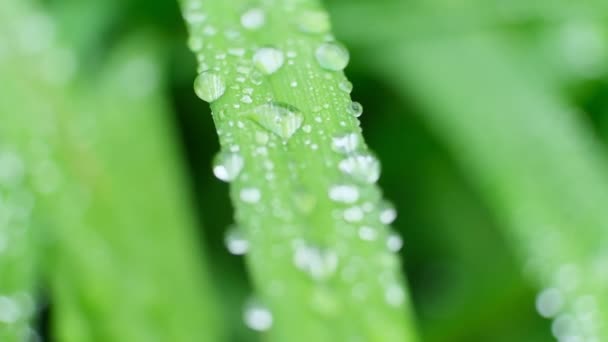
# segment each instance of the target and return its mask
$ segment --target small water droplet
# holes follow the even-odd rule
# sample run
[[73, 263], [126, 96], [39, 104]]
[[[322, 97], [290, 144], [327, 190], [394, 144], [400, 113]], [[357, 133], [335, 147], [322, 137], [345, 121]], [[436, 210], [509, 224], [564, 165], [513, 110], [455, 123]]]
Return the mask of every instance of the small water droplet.
[[358, 222], [364, 219], [364, 214], [363, 210], [359, 207], [352, 207], [345, 210], [343, 215], [344, 219], [348, 222]]
[[249, 30], [255, 30], [261, 28], [265, 23], [265, 13], [262, 9], [258, 8], [254, 8], [245, 12], [241, 17], [241, 23], [243, 27]]
[[294, 263], [297, 268], [309, 274], [315, 279], [319, 280], [322, 279], [326, 279], [331, 276], [336, 272], [338, 265], [338, 255], [334, 250], [323, 249], [303, 243], [299, 243], [296, 247], [293, 258]]
[[406, 296], [405, 291], [401, 285], [397, 283], [395, 283], [388, 286], [385, 291], [385, 299], [388, 304], [395, 307], [401, 306], [405, 302]]
[[255, 139], [257, 143], [261, 145], [265, 145], [267, 144], [269, 140], [269, 136], [266, 132], [260, 131], [256, 131], [255, 135]]
[[214, 158], [213, 167], [213, 172], [216, 177], [221, 180], [225, 182], [229, 182], [235, 180], [239, 175], [242, 170], [244, 165], [244, 161], [243, 157], [239, 154], [234, 152], [221, 152]]
[[251, 329], [257, 331], [268, 331], [272, 326], [274, 321], [273, 316], [271, 312], [267, 307], [255, 302], [250, 302], [245, 308], [244, 314], [243, 318], [246, 325]]
[[0, 322], [9, 324], [17, 322], [21, 317], [22, 313], [19, 305], [16, 300], [9, 297], [4, 296], [0, 296]]
[[328, 42], [320, 45], [315, 52], [315, 56], [317, 61], [322, 68], [327, 70], [334, 71], [340, 71], [344, 69], [348, 64], [350, 57], [348, 50], [344, 46], [339, 43], [335, 42]]
[[368, 241], [372, 241], [376, 240], [377, 236], [378, 235], [376, 230], [372, 227], [368, 226], [363, 226], [359, 228], [359, 237], [363, 240]]
[[206, 102], [211, 103], [215, 101], [221, 97], [224, 93], [226, 89], [225, 83], [223, 79], [220, 75], [215, 72], [211, 71], [205, 71], [198, 76], [195, 81], [194, 86], [195, 91], [198, 97]]
[[359, 191], [356, 186], [348, 185], [334, 185], [329, 190], [329, 195], [330, 199], [336, 202], [345, 203], [352, 203], [356, 202], [359, 198]]
[[554, 288], [549, 288], [544, 290], [537, 296], [536, 301], [536, 308], [540, 315], [547, 318], [555, 317], [560, 311], [564, 303], [563, 297], [561, 293], [558, 289]]
[[363, 112], [363, 107], [359, 102], [353, 101], [350, 105], [348, 109], [351, 115], [352, 115], [357, 118], [361, 116]]
[[247, 203], [254, 204], [259, 202], [261, 198], [261, 193], [259, 189], [255, 188], [245, 188], [240, 191], [240, 197], [242, 201]]
[[319, 10], [304, 10], [299, 16], [297, 21], [297, 25], [300, 31], [305, 33], [316, 34], [328, 32], [330, 29], [330, 22], [328, 14], [326, 12]]
[[386, 243], [386, 245], [389, 251], [396, 253], [400, 251], [402, 249], [403, 245], [403, 239], [399, 234], [395, 232], [391, 232], [387, 238]]
[[339, 169], [343, 172], [360, 181], [371, 183], [376, 182], [380, 176], [380, 163], [372, 154], [357, 154], [348, 157], [339, 163]]
[[332, 138], [332, 149], [337, 152], [347, 154], [352, 153], [356, 151], [359, 145], [359, 136], [355, 133], [348, 133], [348, 134], [336, 136], [337, 137]]
[[285, 59], [284, 54], [281, 50], [273, 47], [263, 47], [258, 49], [255, 53], [253, 57], [254, 64], [259, 70], [265, 74], [269, 75], [274, 73], [282, 67]]
[[249, 241], [246, 237], [244, 232], [239, 228], [235, 226], [231, 226], [226, 232], [224, 240], [227, 248], [230, 253], [234, 255], [245, 255], [249, 251], [250, 245]]
[[256, 107], [250, 117], [261, 126], [285, 140], [289, 140], [301, 126], [303, 122], [303, 117], [297, 108], [289, 105], [277, 102], [272, 102]]
[[388, 225], [392, 224], [396, 219], [397, 217], [397, 212], [393, 204], [387, 201], [382, 201], [379, 208], [380, 211], [379, 215], [379, 219], [381, 223]]
[[351, 93], [353, 89], [353, 85], [350, 81], [346, 80], [344, 80], [339, 83], [339, 89], [343, 91], [348, 94], [350, 94]]

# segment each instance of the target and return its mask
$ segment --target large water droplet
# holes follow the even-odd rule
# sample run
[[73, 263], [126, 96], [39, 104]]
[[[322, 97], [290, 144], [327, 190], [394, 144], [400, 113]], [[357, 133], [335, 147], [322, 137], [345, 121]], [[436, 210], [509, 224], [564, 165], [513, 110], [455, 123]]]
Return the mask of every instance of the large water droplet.
[[336, 136], [337, 137], [332, 138], [332, 149], [337, 152], [347, 154], [352, 153], [356, 151], [359, 145], [359, 136], [355, 133], [348, 133], [348, 134]]
[[340, 71], [344, 69], [348, 64], [350, 57], [348, 50], [344, 46], [339, 43], [335, 42], [328, 42], [320, 45], [315, 52], [315, 56], [317, 61], [322, 68], [327, 70], [334, 71]]
[[259, 189], [255, 188], [245, 188], [240, 191], [240, 199], [244, 202], [252, 204], [258, 203], [260, 201], [261, 197], [261, 193]]
[[249, 241], [246, 237], [245, 233], [239, 228], [235, 226], [231, 226], [226, 232], [224, 240], [227, 248], [230, 253], [234, 255], [244, 255], [249, 251], [250, 245]]
[[257, 50], [253, 56], [253, 60], [256, 67], [265, 74], [272, 74], [278, 70], [283, 66], [285, 58], [284, 53], [280, 50], [276, 48], [272, 47], [262, 47]]
[[255, 30], [260, 28], [264, 25], [265, 21], [265, 13], [262, 9], [258, 8], [254, 8], [245, 12], [241, 17], [241, 23], [243, 27], [249, 30]]
[[243, 318], [246, 325], [251, 329], [258, 331], [265, 331], [269, 330], [272, 326], [274, 321], [273, 316], [270, 310], [266, 307], [259, 303], [253, 302], [246, 305], [244, 313]]
[[298, 18], [297, 25], [300, 31], [307, 33], [315, 34], [324, 33], [330, 30], [330, 23], [328, 14], [326, 12], [319, 10], [305, 10], [300, 14]]
[[325, 250], [318, 247], [302, 243], [295, 247], [296, 248], [293, 261], [297, 268], [309, 274], [315, 279], [319, 280], [322, 279], [326, 279], [334, 274], [338, 266], [338, 256], [336, 252], [332, 250]]
[[371, 183], [376, 182], [380, 176], [380, 163], [372, 154], [357, 154], [348, 157], [339, 163], [339, 169], [343, 172], [360, 181]]
[[211, 103], [215, 101], [221, 97], [224, 93], [226, 89], [225, 83], [223, 79], [220, 75], [215, 72], [211, 71], [205, 71], [198, 76], [195, 81], [194, 86], [195, 91], [198, 97], [203, 100], [207, 102]]
[[219, 179], [223, 181], [228, 182], [235, 180], [239, 175], [243, 168], [244, 164], [244, 159], [240, 154], [232, 152], [221, 152], [214, 158], [213, 167], [213, 172], [215, 176]]
[[329, 190], [329, 195], [330, 199], [336, 202], [345, 203], [352, 203], [356, 202], [359, 198], [359, 191], [357, 187], [352, 185], [334, 185]]
[[251, 116], [254, 121], [271, 132], [286, 140], [292, 137], [295, 132], [300, 128], [303, 122], [303, 116], [295, 107], [285, 104], [277, 102], [272, 102], [256, 107], [251, 115]]

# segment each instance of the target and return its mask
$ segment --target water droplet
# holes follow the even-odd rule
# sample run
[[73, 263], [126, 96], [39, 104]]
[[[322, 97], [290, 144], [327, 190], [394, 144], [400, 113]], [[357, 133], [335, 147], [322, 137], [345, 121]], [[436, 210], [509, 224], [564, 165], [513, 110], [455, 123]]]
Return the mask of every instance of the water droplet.
[[364, 213], [362, 209], [359, 207], [352, 207], [345, 210], [343, 215], [344, 219], [348, 222], [357, 222], [361, 221], [364, 217]]
[[266, 132], [260, 131], [256, 131], [255, 135], [255, 139], [257, 143], [261, 145], [265, 145], [267, 144], [269, 140], [269, 136]]
[[258, 8], [254, 8], [245, 12], [241, 17], [241, 23], [243, 27], [249, 30], [255, 30], [261, 28], [265, 23], [265, 13], [262, 9]]
[[563, 297], [561, 293], [558, 289], [554, 288], [544, 289], [537, 297], [536, 300], [536, 308], [540, 315], [547, 318], [555, 317], [560, 311], [564, 304]]
[[0, 322], [9, 324], [17, 322], [20, 318], [22, 313], [19, 305], [16, 300], [5, 296], [0, 296]]
[[213, 167], [213, 172], [216, 177], [221, 180], [225, 182], [229, 182], [235, 180], [239, 175], [243, 168], [244, 164], [244, 159], [240, 154], [232, 152], [221, 152], [214, 158]]
[[353, 101], [350, 105], [348, 109], [352, 116], [353, 115], [355, 117], [359, 117], [362, 115], [363, 111], [363, 107], [359, 102]]
[[272, 326], [274, 321], [273, 316], [270, 310], [266, 307], [258, 303], [252, 302], [247, 305], [245, 309], [243, 318], [246, 325], [251, 329], [257, 331], [265, 331], [269, 330]]
[[298, 25], [299, 30], [305, 33], [317, 34], [322, 33], [328, 32], [330, 29], [330, 22], [328, 14], [326, 12], [319, 10], [306, 10], [299, 15], [298, 20]]
[[368, 241], [372, 241], [376, 240], [377, 236], [378, 235], [376, 230], [372, 227], [368, 226], [363, 226], [359, 228], [359, 237], [363, 240]]
[[395, 253], [399, 252], [402, 248], [404, 243], [403, 244], [403, 239], [399, 234], [395, 232], [391, 232], [387, 238], [386, 243], [388, 250]]
[[240, 191], [240, 197], [242, 201], [247, 203], [254, 204], [259, 202], [261, 198], [261, 193], [259, 189], [255, 188], [245, 188]]
[[226, 90], [226, 86], [222, 77], [218, 74], [212, 71], [205, 71], [198, 76], [195, 81], [194, 85], [195, 91], [198, 97], [203, 100], [210, 103], [214, 102], [222, 96]]
[[359, 143], [359, 136], [355, 133], [349, 133], [345, 135], [340, 135], [332, 138], [332, 149], [337, 152], [347, 154], [352, 153], [358, 149]]
[[283, 52], [277, 48], [271, 47], [264, 47], [259, 49], [254, 53], [253, 59], [255, 66], [262, 72], [267, 75], [272, 74], [278, 70], [283, 66], [285, 57]]
[[344, 46], [339, 43], [335, 42], [328, 42], [320, 45], [315, 52], [315, 56], [317, 61], [322, 68], [327, 70], [334, 71], [340, 71], [344, 69], [348, 64], [350, 57], [348, 50]]
[[224, 240], [227, 248], [230, 253], [234, 255], [245, 255], [249, 251], [250, 245], [249, 241], [246, 237], [244, 232], [239, 228], [235, 226], [231, 226], [226, 232]]
[[295, 107], [285, 104], [277, 102], [272, 102], [256, 107], [251, 115], [251, 116], [254, 121], [271, 132], [286, 140], [292, 137], [301, 126], [303, 122], [303, 116]]
[[380, 163], [372, 154], [357, 154], [348, 157], [339, 163], [339, 169], [343, 172], [351, 176], [360, 181], [371, 183], [376, 182], [380, 176]]
[[380, 205], [380, 208], [379, 219], [381, 223], [388, 225], [392, 224], [396, 219], [397, 217], [397, 212], [395, 208], [391, 203], [387, 201], [383, 201]]
[[296, 246], [293, 261], [297, 268], [311, 275], [315, 279], [319, 280], [322, 279], [326, 279], [331, 276], [336, 272], [338, 265], [338, 256], [336, 252], [332, 250], [324, 250], [318, 247], [305, 244], [306, 243], [301, 243]]
[[406, 296], [405, 291], [401, 285], [397, 283], [395, 283], [388, 286], [385, 291], [385, 299], [388, 304], [395, 307], [401, 306], [405, 302]]
[[348, 94], [350, 94], [351, 93], [353, 89], [353, 85], [350, 81], [346, 80], [344, 80], [339, 83], [339, 89], [343, 91]]
[[329, 195], [330, 199], [337, 202], [346, 203], [352, 203], [356, 202], [359, 198], [359, 191], [356, 186], [348, 185], [336, 185], [331, 187], [329, 191]]

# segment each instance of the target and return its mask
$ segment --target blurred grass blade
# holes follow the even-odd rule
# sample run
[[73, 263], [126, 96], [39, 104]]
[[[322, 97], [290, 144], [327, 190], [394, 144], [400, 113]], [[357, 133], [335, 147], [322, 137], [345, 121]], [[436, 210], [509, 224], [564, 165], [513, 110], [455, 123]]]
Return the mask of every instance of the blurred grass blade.
[[[350, 85], [341, 71], [348, 62], [348, 52], [332, 39], [327, 16], [317, 1], [213, 1], [185, 0], [181, 2], [190, 33], [189, 45], [198, 57], [200, 74], [195, 84], [198, 96], [210, 102], [222, 149], [216, 160], [214, 172], [221, 180], [232, 181], [231, 193], [236, 209], [237, 230], [228, 236], [229, 242], [245, 242], [251, 247], [246, 257], [257, 293], [253, 303], [245, 309], [245, 322], [253, 329], [266, 332], [271, 341], [412, 341], [416, 340], [409, 310], [408, 295], [402, 282], [398, 258], [394, 254], [401, 241], [390, 230], [393, 212], [382, 200], [381, 194], [375, 183], [379, 174], [378, 162], [362, 141], [357, 116], [361, 114], [360, 106], [350, 100]], [[230, 245], [234, 253], [241, 254], [247, 251]]]
[[[157, 42], [142, 37], [129, 39], [120, 46], [102, 73], [103, 79], [91, 80], [82, 74], [76, 87], [69, 84], [75, 81], [76, 53], [45, 32], [54, 30], [53, 20], [26, 1], [2, 3], [7, 9], [1, 39], [8, 44], [0, 58], [3, 79], [0, 112], [2, 116], [2, 161], [15, 162], [7, 159], [14, 150], [24, 162], [25, 171], [35, 188], [36, 217], [49, 228], [46, 232], [36, 231], [36, 237], [45, 240], [44, 270], [51, 283], [53, 334], [60, 341], [171, 341], [220, 340], [220, 329], [210, 283], [200, 262], [199, 239], [194, 233], [195, 223], [181, 165], [160, 85], [162, 80]], [[12, 263], [6, 267], [2, 264], [0, 290], [25, 292], [31, 289], [32, 246], [27, 244], [28, 230], [17, 240], [11, 241], [12, 259], [0, 254], [0, 263]], [[24, 341], [20, 335], [25, 317], [18, 320], [18, 329], [9, 330], [0, 322], [1, 341]], [[10, 195], [24, 216], [28, 207], [22, 203], [28, 196], [24, 188]], [[8, 308], [5, 301], [0, 303], [0, 313]], [[11, 238], [19, 236], [13, 231]]]
[[[608, 201], [607, 169], [603, 154], [589, 129], [573, 109], [554, 94], [551, 88], [539, 79], [495, 36], [473, 34], [406, 41], [384, 54], [375, 55], [377, 70], [385, 75], [397, 88], [414, 95], [427, 109], [427, 121], [448, 146], [483, 192], [496, 213], [511, 229], [515, 244], [526, 258], [526, 268], [537, 282], [547, 289], [538, 297], [537, 307], [541, 314], [555, 318], [553, 332], [561, 338], [576, 336], [601, 340], [608, 339], [608, 287], [607, 276], [608, 254], [606, 249], [608, 218], [605, 206]], [[555, 328], [555, 325], [573, 327], [568, 329]], [[582, 324], [589, 316], [593, 323]], [[547, 300], [547, 291], [554, 296]]]

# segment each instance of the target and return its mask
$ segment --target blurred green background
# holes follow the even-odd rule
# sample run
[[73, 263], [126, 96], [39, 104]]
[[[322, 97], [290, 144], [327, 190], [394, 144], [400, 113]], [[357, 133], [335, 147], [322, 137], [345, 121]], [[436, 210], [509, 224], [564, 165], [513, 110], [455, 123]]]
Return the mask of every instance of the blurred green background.
[[[379, 183], [400, 214], [394, 226], [406, 241], [402, 254], [423, 342], [506, 341], [552, 341], [551, 321], [537, 314], [534, 301], [543, 284], [524, 271], [529, 250], [521, 245], [535, 244], [513, 228], [510, 201], [517, 201], [517, 195], [491, 195], [510, 188], [516, 193], [521, 185], [510, 174], [526, 175], [527, 169], [512, 172], [501, 166], [536, 162], [546, 153], [563, 151], [558, 162], [568, 165], [579, 161], [574, 149], [560, 149], [564, 139], [582, 139], [581, 145], [590, 146], [591, 165], [604, 165], [608, 128], [608, 5], [599, 1], [382, 0], [351, 1], [327, 0], [336, 36], [351, 49], [351, 63], [345, 72], [354, 85], [353, 98], [366, 107], [362, 120], [364, 136], [383, 164], [383, 175]], [[187, 33], [176, 1], [128, 0], [119, 1], [43, 0], [35, 5], [56, 24], [56, 37], [73, 50], [78, 61], [76, 84], [100, 81], [111, 59], [122, 59], [119, 49], [154, 56], [160, 94], [166, 98], [158, 104], [170, 116], [165, 120], [176, 137], [200, 228], [200, 240], [207, 259], [224, 321], [233, 323], [228, 334], [231, 341], [250, 341], [258, 338], [241, 323], [242, 305], [252, 292], [243, 259], [226, 252], [223, 233], [233, 220], [227, 185], [216, 180], [211, 171], [211, 160], [219, 148], [208, 105], [197, 98], [191, 89], [197, 62], [187, 47]], [[530, 105], [530, 111], [521, 114], [520, 108], [535, 102], [524, 97], [536, 94], [546, 95], [575, 113], [562, 121], [577, 127], [571, 136], [541, 120], [552, 117], [552, 106]], [[54, 301], [43, 288], [45, 306], [38, 316], [42, 337], [51, 335]], [[84, 96], [77, 85], [68, 91], [91, 107], [106, 106], [95, 101], [120, 101], [108, 96], [95, 96], [97, 89]], [[573, 223], [570, 228], [601, 240], [607, 228]], [[494, 107], [505, 122], [487, 123], [471, 114], [486, 111], [489, 118]], [[493, 136], [495, 127], [504, 127], [505, 133], [499, 140], [466, 138], [484, 131]], [[536, 136], [555, 137], [555, 149], [531, 144]], [[580, 186], [605, 190], [592, 176], [570, 181], [590, 184]], [[530, 182], [542, 182], [543, 167], [556, 164], [540, 162]], [[483, 166], [491, 164], [508, 175], [493, 177]], [[559, 209], [570, 206], [565, 202], [545, 210], [561, 220]], [[475, 147], [496, 142], [523, 146], [519, 150], [495, 146]], [[547, 198], [570, 196], [557, 190]], [[517, 131], [516, 127], [533, 127], [528, 131]], [[579, 173], [564, 171], [564, 178]], [[529, 200], [543, 201], [541, 196]], [[45, 93], [38, 100], [46, 101]]]

